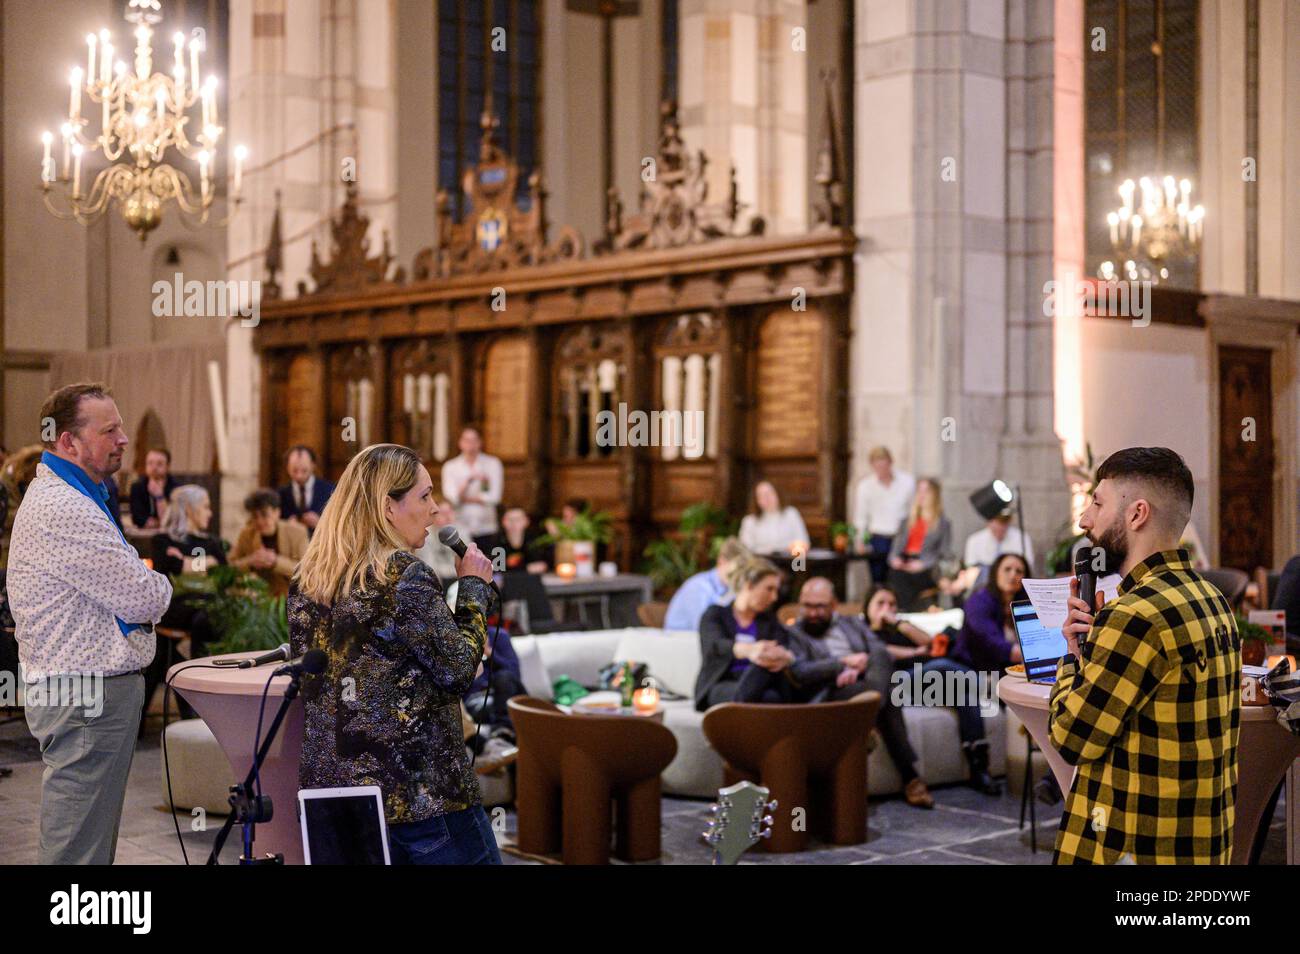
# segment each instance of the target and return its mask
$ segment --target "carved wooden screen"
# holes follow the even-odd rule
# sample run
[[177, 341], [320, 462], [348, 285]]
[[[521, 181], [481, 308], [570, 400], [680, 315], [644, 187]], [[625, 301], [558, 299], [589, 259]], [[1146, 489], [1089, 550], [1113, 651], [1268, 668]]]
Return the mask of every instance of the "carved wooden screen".
[[[294, 355], [288, 364], [284, 389], [285, 439], [282, 449], [297, 444], [304, 444], [314, 449], [319, 456], [324, 450], [325, 432], [321, 401], [325, 394], [321, 354], [315, 350]], [[280, 461], [278, 470], [273, 471], [272, 480], [281, 480], [284, 462]]]
[[532, 417], [538, 411], [530, 397], [534, 371], [534, 358], [529, 341], [522, 333], [492, 340], [484, 349], [481, 373], [476, 382], [479, 392], [476, 404], [481, 410], [481, 423], [484, 449], [502, 460], [505, 473], [503, 505], [527, 505], [531, 495], [528, 439]]
[[667, 318], [657, 327], [653, 351], [653, 414], [658, 416], [652, 431], [657, 440], [647, 453], [651, 464], [651, 502], [653, 522], [664, 527], [674, 525], [685, 507], [701, 501], [726, 502], [726, 467], [720, 463], [722, 448], [724, 373], [724, 330], [722, 317], [706, 311]]
[[378, 350], [375, 346], [351, 345], [333, 349], [329, 355], [328, 396], [329, 406], [325, 424], [327, 440], [324, 449], [326, 456], [325, 471], [334, 476], [340, 474], [352, 457], [363, 448], [383, 439], [376, 391]]
[[[824, 501], [819, 478], [819, 440], [824, 428], [826, 377], [829, 369], [826, 342], [826, 321], [821, 311], [813, 307], [798, 313], [786, 307], [769, 313], [758, 325], [751, 359], [754, 408], [750, 418], [753, 466], [746, 494], [751, 494], [753, 485], [764, 478], [773, 482], [784, 504], [797, 507], [812, 530], [829, 501]], [[746, 510], [752, 505], [752, 499], [746, 499]]]
[[439, 464], [456, 454], [456, 435], [452, 433], [451, 398], [452, 384], [451, 363], [446, 339], [422, 339], [399, 342], [392, 350], [388, 402], [391, 440], [414, 448], [429, 467], [437, 485]]

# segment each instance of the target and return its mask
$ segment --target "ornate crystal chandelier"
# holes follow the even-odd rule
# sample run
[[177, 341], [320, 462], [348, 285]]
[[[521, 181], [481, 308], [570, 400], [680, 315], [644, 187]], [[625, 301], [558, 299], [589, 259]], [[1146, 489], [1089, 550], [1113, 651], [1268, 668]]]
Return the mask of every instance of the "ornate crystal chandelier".
[[[1168, 277], [1170, 260], [1195, 256], [1203, 233], [1204, 207], [1190, 205], [1192, 183], [1185, 177], [1178, 182], [1167, 174], [1159, 185], [1152, 178], [1142, 177], [1135, 186], [1133, 179], [1126, 179], [1117, 191], [1124, 204], [1107, 215], [1112, 249], [1121, 265], [1118, 269], [1113, 261], [1102, 262], [1099, 272], [1102, 279], [1148, 280], [1156, 282]], [[1141, 191], [1140, 201], [1134, 194], [1139, 187]]]
[[[201, 29], [188, 38], [181, 31], [174, 34], [172, 75], [152, 72], [152, 26], [161, 20], [160, 0], [129, 0], [123, 18], [134, 25], [134, 68], [115, 58], [112, 38], [107, 29], [87, 36], [88, 58], [86, 70], [76, 67], [71, 70], [68, 120], [61, 126], [62, 146], [61, 166], [56, 167], [52, 151], [55, 137], [48, 131], [43, 133], [42, 189], [46, 206], [56, 216], [88, 224], [104, 213], [111, 199], [116, 201], [123, 217], [143, 240], [160, 223], [165, 202], [174, 199], [188, 225], [205, 224], [215, 197], [212, 176], [216, 148], [224, 130], [218, 122], [215, 75], [200, 83], [199, 57], [204, 48]], [[199, 184], [197, 192], [188, 176], [165, 161], [169, 147], [199, 166]], [[232, 207], [239, 206], [246, 149], [241, 145], [234, 150], [234, 171], [230, 194]], [[87, 152], [101, 152], [109, 164], [83, 189], [82, 165]], [[82, 114], [83, 96], [101, 107], [101, 131], [93, 140], [85, 134], [91, 120]], [[195, 106], [201, 106], [201, 116], [189, 114]]]

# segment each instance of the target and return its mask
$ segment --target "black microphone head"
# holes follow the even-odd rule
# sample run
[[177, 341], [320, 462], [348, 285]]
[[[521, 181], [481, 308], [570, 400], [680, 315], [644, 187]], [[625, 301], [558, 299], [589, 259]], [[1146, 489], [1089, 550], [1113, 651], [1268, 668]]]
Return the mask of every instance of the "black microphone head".
[[1079, 576], [1096, 572], [1092, 569], [1093, 554], [1091, 548], [1083, 548], [1078, 553], [1075, 559], [1074, 566], [1074, 575]]
[[440, 542], [454, 551], [458, 557], [464, 557], [466, 550], [466, 546], [459, 532], [454, 525], [449, 524], [441, 528], [438, 532], [438, 538]]
[[302, 668], [305, 673], [314, 675], [319, 674], [325, 670], [328, 660], [327, 654], [323, 651], [318, 649], [313, 649], [306, 652], [302, 658], [301, 664]]

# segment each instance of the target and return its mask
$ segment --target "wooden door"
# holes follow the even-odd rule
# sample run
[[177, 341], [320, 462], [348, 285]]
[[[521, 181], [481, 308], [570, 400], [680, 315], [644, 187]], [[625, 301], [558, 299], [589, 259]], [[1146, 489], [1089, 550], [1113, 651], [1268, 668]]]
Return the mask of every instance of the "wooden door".
[[1218, 354], [1219, 370], [1219, 565], [1253, 572], [1257, 566], [1273, 566], [1274, 462], [1271, 374], [1271, 352], [1265, 349], [1220, 345]]

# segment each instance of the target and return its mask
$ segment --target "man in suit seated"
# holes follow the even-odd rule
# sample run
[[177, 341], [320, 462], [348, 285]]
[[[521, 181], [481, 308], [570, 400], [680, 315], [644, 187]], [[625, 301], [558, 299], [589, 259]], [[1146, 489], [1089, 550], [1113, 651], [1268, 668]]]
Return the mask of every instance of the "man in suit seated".
[[166, 513], [167, 506], [171, 494], [178, 484], [174, 476], [170, 474], [171, 454], [165, 448], [150, 448], [146, 454], [144, 466], [144, 474], [135, 480], [130, 489], [130, 509], [132, 522], [137, 529], [159, 528]]
[[280, 519], [280, 497], [274, 490], [262, 489], [249, 495], [243, 504], [249, 517], [229, 555], [231, 565], [254, 572], [267, 582], [269, 593], [274, 596], [286, 594], [293, 574], [308, 545], [308, 531], [300, 524]]
[[551, 560], [550, 548], [537, 544], [539, 534], [530, 528], [530, 520], [526, 512], [521, 507], [509, 507], [502, 516], [500, 528], [496, 533], [474, 538], [477, 546], [493, 562], [494, 572], [503, 572], [522, 569], [537, 574], [546, 572]]
[[306, 527], [309, 536], [313, 533], [322, 512], [335, 488], [333, 483], [316, 476], [317, 458], [315, 452], [307, 445], [295, 445], [286, 452], [286, 468], [291, 482], [279, 488], [281, 517], [291, 522], [299, 523]]

